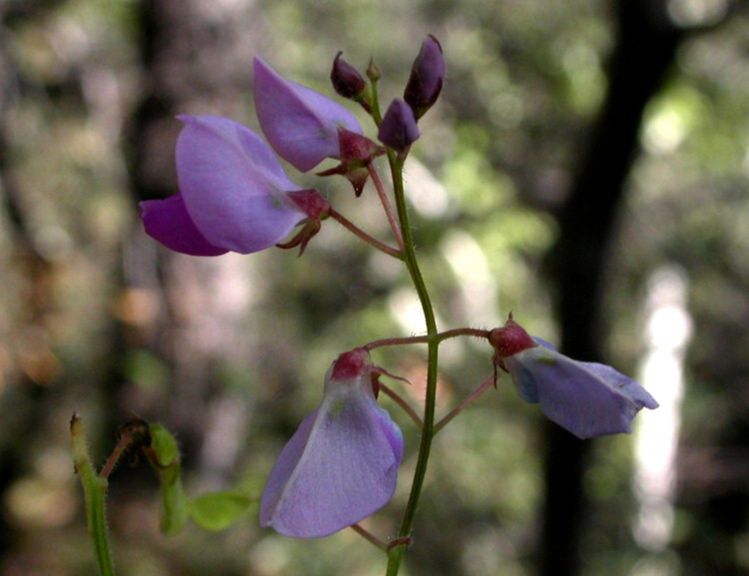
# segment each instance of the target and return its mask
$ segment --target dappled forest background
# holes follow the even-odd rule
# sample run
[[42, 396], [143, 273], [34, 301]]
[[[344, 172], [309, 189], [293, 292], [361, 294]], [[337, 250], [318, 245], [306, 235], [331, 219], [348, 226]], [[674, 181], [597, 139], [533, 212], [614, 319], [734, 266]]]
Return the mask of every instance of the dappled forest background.
[[[440, 327], [498, 325], [510, 310], [528, 328], [581, 360], [603, 360], [642, 379], [662, 408], [639, 417], [635, 435], [579, 443], [519, 400], [507, 379], [437, 437], [405, 575], [737, 575], [749, 573], [749, 56], [749, 14], [740, 0], [517, 0], [317, 1], [265, 0], [1, 0], [0, 13], [0, 575], [94, 575], [96, 568], [86, 533], [82, 495], [69, 454], [68, 421], [78, 411], [88, 426], [94, 455], [101, 463], [116, 441], [117, 428], [134, 414], [166, 425], [178, 435], [183, 451], [186, 486], [191, 494], [230, 487], [256, 497], [281, 446], [321, 396], [323, 372], [338, 353], [377, 338], [424, 331], [405, 271], [327, 222], [302, 258], [280, 249], [245, 257], [193, 258], [170, 253], [144, 235], [136, 202], [175, 192], [174, 147], [178, 113], [219, 113], [256, 128], [251, 97], [251, 58], [259, 54], [284, 75], [331, 95], [328, 73], [337, 50], [362, 70], [373, 55], [383, 73], [383, 102], [400, 93], [422, 39], [429, 32], [440, 38], [449, 68], [442, 98], [422, 122], [422, 138], [413, 148], [407, 183], [420, 257], [437, 303]], [[111, 477], [108, 520], [119, 575], [382, 575], [385, 564], [379, 552], [349, 530], [320, 541], [294, 541], [258, 527], [254, 511], [227, 531], [212, 534], [192, 525], [173, 538], [159, 534], [158, 483], [144, 461], [121, 465]], [[478, 343], [450, 341], [442, 354], [439, 410], [447, 410], [491, 372], [490, 352]], [[379, 235], [387, 234], [371, 190], [355, 200], [346, 182], [299, 177], [329, 195], [338, 209]], [[367, 524], [380, 535], [393, 534], [405, 501], [418, 439], [409, 421], [387, 400], [382, 400], [406, 433], [407, 454], [395, 500]], [[407, 392], [417, 404], [426, 366], [422, 349], [378, 351], [374, 360], [415, 383]]]

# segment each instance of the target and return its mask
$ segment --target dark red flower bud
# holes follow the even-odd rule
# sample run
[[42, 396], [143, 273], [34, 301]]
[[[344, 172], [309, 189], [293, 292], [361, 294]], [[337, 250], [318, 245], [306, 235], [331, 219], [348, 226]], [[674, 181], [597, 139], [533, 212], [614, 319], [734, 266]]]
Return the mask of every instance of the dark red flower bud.
[[352, 184], [357, 197], [361, 195], [369, 174], [368, 166], [376, 157], [385, 153], [385, 149], [371, 140], [360, 134], [341, 128], [338, 133], [341, 164], [327, 170], [316, 173], [321, 176], [344, 175]]
[[411, 74], [404, 92], [404, 99], [411, 107], [417, 119], [421, 117], [436, 101], [441, 91], [445, 73], [445, 63], [440, 43], [434, 36], [430, 35], [424, 40], [420, 51], [413, 64]]
[[504, 327], [491, 330], [488, 337], [491, 344], [494, 348], [500, 360], [512, 356], [529, 348], [535, 347], [538, 345], [522, 326], [515, 322], [510, 315]]
[[389, 106], [381, 123], [379, 128], [378, 135], [379, 140], [387, 146], [401, 153], [405, 151], [413, 142], [419, 138], [420, 134], [413, 111], [410, 106], [400, 99], [396, 98]]
[[350, 64], [342, 58], [342, 52], [339, 52], [335, 57], [330, 77], [334, 88], [337, 93], [344, 98], [355, 99], [362, 93], [366, 86], [366, 82], [359, 72]]

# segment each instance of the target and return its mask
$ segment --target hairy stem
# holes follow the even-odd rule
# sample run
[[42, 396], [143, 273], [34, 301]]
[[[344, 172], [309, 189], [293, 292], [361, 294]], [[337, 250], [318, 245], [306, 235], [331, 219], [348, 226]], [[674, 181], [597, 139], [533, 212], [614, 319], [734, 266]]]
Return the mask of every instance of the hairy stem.
[[105, 507], [105, 502], [108, 483], [105, 477], [97, 475], [89, 457], [87, 446], [84, 426], [79, 416], [75, 413], [71, 420], [70, 426], [74, 467], [81, 480], [84, 492], [88, 531], [92, 541], [99, 569], [100, 576], [114, 576], [115, 572], [108, 546]]
[[385, 552], [387, 551], [387, 544], [378, 538], [366, 529], [357, 523], [350, 526], [350, 528], [369, 542], [379, 549]]
[[390, 202], [385, 188], [373, 163], [369, 163], [367, 167], [377, 192], [396, 241], [401, 251], [405, 250], [401, 230], [395, 213]]
[[414, 243], [407, 210], [403, 180], [403, 158], [389, 149], [388, 156], [393, 182], [393, 188], [397, 211], [404, 242], [404, 260], [421, 304], [427, 329], [428, 347], [428, 364], [426, 393], [421, 438], [415, 471], [408, 502], [403, 517], [398, 536], [404, 544], [391, 546], [388, 552], [387, 576], [396, 576], [410, 537], [418, 504], [425, 479], [434, 431], [434, 424], [436, 397], [438, 357], [438, 347], [436, 319], [430, 297], [416, 258]]
[[390, 346], [423, 343], [428, 343], [433, 340], [439, 344], [443, 341], [452, 338], [462, 336], [472, 336], [482, 338], [488, 338], [489, 330], [470, 328], [460, 328], [452, 329], [437, 333], [432, 338], [428, 335], [389, 338], [372, 341], [361, 347], [367, 351], [386, 346]]
[[400, 251], [387, 245], [368, 234], [338, 212], [332, 208], [330, 210], [330, 216], [359, 238], [377, 249], [399, 260], [403, 260], [403, 253]]
[[381, 382], [379, 384], [379, 390], [390, 398], [403, 409], [406, 413], [416, 424], [420, 428], [422, 428], [423, 424], [422, 420], [406, 400], [396, 392], [386, 385]]
[[495, 379], [493, 375], [487, 378], [470, 394], [455, 408], [446, 415], [435, 425], [434, 430], [435, 435], [440, 431], [454, 418], [481, 396], [483, 393], [494, 385]]

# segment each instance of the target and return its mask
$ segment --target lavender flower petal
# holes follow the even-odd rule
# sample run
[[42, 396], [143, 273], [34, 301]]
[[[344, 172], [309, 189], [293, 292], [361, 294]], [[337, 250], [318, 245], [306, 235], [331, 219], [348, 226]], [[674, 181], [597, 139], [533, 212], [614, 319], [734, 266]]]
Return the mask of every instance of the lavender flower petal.
[[141, 216], [147, 234], [172, 250], [195, 256], [216, 256], [226, 253], [227, 249], [219, 248], [209, 243], [197, 228], [187, 212], [182, 196], [178, 194], [162, 200], [152, 200], [141, 202], [140, 207]]
[[396, 487], [397, 472], [403, 453], [403, 441], [400, 431], [383, 409], [378, 406], [372, 393], [368, 370], [363, 376], [343, 381], [333, 381], [335, 386], [326, 386], [326, 394], [319, 408], [307, 416], [283, 450], [271, 473], [261, 500], [260, 521], [263, 526], [270, 526], [283, 535], [304, 538], [324, 537], [349, 526], [374, 513], [389, 501]]
[[505, 364], [524, 399], [531, 402], [539, 402], [543, 413], [549, 418], [580, 438], [584, 438], [631, 431], [631, 421], [642, 407], [657, 408], [657, 403], [648, 392], [637, 383], [609, 366], [575, 361], [551, 349], [536, 346], [504, 359]]
[[177, 168], [181, 193], [188, 213], [197, 228], [209, 243], [215, 246], [241, 253], [251, 253], [270, 247], [279, 242], [306, 216], [284, 193], [300, 188], [289, 180], [272, 152], [255, 133], [240, 124], [225, 118], [212, 116], [180, 116], [185, 125], [179, 136], [176, 151]]
[[339, 127], [361, 134], [362, 130], [360, 124], [350, 112], [334, 101], [311, 89], [285, 79], [260, 58], [254, 58], [254, 91], [256, 110], [261, 127], [268, 141], [277, 153], [301, 171], [309, 171], [327, 157], [339, 158], [338, 131]]

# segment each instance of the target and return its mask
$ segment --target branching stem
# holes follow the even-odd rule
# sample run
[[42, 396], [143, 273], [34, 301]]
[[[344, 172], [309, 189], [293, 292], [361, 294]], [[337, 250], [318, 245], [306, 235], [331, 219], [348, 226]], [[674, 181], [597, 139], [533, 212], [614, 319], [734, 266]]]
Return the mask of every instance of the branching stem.
[[419, 428], [422, 428], [423, 422], [416, 412], [406, 400], [396, 392], [380, 381], [379, 386], [380, 391], [389, 397], [404, 410], [409, 417], [414, 421]]
[[362, 348], [368, 351], [381, 347], [411, 344], [428, 343], [433, 340], [438, 343], [451, 338], [462, 336], [472, 336], [480, 338], [487, 338], [489, 334], [488, 330], [469, 328], [460, 328], [452, 329], [437, 333], [431, 337], [428, 335], [389, 338], [376, 340], [365, 344]]
[[403, 236], [395, 213], [390, 202], [387, 192], [379, 175], [373, 163], [368, 163], [368, 170], [379, 197], [388, 221], [401, 252], [404, 250]]
[[365, 539], [383, 552], [387, 552], [388, 545], [366, 529], [357, 523], [350, 526], [350, 528]]
[[494, 385], [495, 379], [493, 375], [487, 378], [470, 394], [456, 407], [446, 415], [435, 425], [434, 430], [435, 435], [439, 432], [453, 419], [482, 395], [486, 391]]
[[403, 260], [403, 252], [391, 247], [376, 239], [361, 229], [341, 214], [332, 208], [330, 210], [330, 216], [359, 238], [377, 249], [399, 260]]

